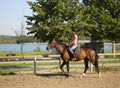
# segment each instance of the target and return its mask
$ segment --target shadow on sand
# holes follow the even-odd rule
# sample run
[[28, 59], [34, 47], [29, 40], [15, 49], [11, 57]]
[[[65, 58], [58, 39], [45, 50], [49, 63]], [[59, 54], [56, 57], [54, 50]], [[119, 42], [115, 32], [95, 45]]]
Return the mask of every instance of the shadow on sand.
[[38, 74], [37, 72], [36, 76], [49, 77], [47, 78], [52, 77], [59, 77], [57, 76], [62, 77], [62, 76], [65, 77], [67, 76], [65, 74], [57, 73], [42, 73], [44, 74], [40, 73]]

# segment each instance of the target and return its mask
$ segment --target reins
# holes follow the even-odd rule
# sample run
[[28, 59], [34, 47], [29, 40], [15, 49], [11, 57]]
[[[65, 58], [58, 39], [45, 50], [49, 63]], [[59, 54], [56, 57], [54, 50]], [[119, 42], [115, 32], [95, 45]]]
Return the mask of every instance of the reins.
[[61, 52], [60, 47], [59, 49], [57, 42], [54, 46], [60, 54], [61, 53], [60, 50]]

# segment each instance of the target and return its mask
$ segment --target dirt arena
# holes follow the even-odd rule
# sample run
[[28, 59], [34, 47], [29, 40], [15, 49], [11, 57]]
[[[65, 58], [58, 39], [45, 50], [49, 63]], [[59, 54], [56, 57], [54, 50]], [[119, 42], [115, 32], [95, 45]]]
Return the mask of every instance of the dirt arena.
[[24, 74], [14, 75], [4, 76], [0, 76], [0, 88], [120, 88], [120, 71], [115, 71], [117, 72], [108, 72], [102, 73], [101, 78], [97, 78], [97, 74], [95, 73], [87, 73], [85, 78], [81, 78], [80, 73], [74, 72], [70, 74], [73, 76], [67, 77], [67, 78], [61, 75], [59, 74], [61, 73], [53, 73], [39, 74], [36, 76], [32, 74]]

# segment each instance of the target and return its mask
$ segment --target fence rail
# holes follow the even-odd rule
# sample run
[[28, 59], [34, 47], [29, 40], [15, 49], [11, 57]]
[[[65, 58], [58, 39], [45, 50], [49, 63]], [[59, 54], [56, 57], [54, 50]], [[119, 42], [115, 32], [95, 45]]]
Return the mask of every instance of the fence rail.
[[[34, 74], [36, 75], [37, 68], [36, 70], [37, 66], [36, 67], [37, 60], [38, 58], [43, 59], [44, 59], [44, 60], [49, 58], [50, 59], [55, 58], [59, 58], [61, 56], [59, 55], [49, 55], [46, 57], [45, 57], [42, 55], [32, 55], [30, 56], [0, 56], [0, 59], [13, 59], [24, 58], [22, 59], [28, 58], [26, 59], [31, 58], [35, 59], [34, 60]], [[120, 53], [107, 53], [101, 54], [103, 53], [99, 54], [101, 53], [97, 54], [100, 56], [113, 56], [120, 55]], [[91, 72], [93, 71], [92, 64], [90, 64], [90, 68]], [[59, 66], [61, 63], [60, 62], [60, 58], [59, 61]]]
[[[40, 55], [31, 55], [29, 56], [0, 56], [0, 59], [11, 59], [24, 58], [22, 59], [27, 58], [32, 58], [36, 57], [37, 58], [42, 58], [40, 59], [44, 58], [42, 59], [47, 58], [57, 58], [61, 56], [59, 55], [50, 55], [46, 56]], [[102, 56], [117, 56], [118, 55], [119, 57], [120, 53], [100, 53], [97, 55]]]
[[120, 55], [120, 53], [100, 53], [97, 55], [102, 56], [115, 56]]

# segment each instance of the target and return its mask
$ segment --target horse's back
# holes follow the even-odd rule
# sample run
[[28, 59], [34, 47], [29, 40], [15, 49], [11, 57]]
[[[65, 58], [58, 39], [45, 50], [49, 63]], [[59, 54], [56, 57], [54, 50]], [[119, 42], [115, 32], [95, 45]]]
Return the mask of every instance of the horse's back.
[[[78, 48], [79, 52], [79, 57], [82, 59], [83, 58], [90, 58], [95, 59], [95, 57], [96, 53], [94, 49], [89, 47], [82, 47], [84, 46]], [[78, 54], [78, 52], [76, 53], [74, 54]]]
[[75, 54], [81, 54], [90, 52], [94, 52], [94, 49], [92, 48], [87, 47], [83, 46], [77, 46], [74, 51]]

